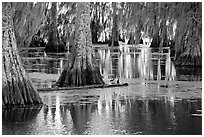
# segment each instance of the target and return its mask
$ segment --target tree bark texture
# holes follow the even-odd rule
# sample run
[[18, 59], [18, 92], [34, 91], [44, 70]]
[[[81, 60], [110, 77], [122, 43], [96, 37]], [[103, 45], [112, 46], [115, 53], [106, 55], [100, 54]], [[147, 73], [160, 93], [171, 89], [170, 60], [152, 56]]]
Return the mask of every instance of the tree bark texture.
[[2, 3], [3, 12], [2, 15], [2, 105], [6, 107], [9, 106], [17, 106], [32, 105], [39, 104], [43, 103], [37, 91], [32, 84], [31, 80], [30, 80], [25, 71], [20, 60], [19, 55], [17, 49], [16, 39], [15, 39], [12, 15], [11, 10], [12, 12], [12, 7], [11, 3]]
[[90, 19], [90, 7], [89, 3], [85, 2], [78, 2], [80, 3], [77, 3], [76, 13], [77, 11], [76, 23], [75, 44], [75, 45], [72, 50], [71, 53], [68, 64], [67, 65], [64, 69], [61, 75], [56, 84], [56, 86], [62, 87], [71, 86], [80, 86], [98, 84], [104, 84], [100, 73], [98, 68], [94, 65], [96, 64], [94, 60], [92, 44], [91, 40]]

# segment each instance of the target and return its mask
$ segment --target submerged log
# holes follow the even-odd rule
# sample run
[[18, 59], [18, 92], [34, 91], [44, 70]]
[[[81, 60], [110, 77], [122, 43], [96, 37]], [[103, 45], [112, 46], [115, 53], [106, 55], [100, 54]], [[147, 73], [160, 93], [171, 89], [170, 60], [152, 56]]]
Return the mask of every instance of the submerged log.
[[128, 86], [128, 83], [124, 83], [122, 84], [109, 84], [111, 85], [107, 84], [100, 84], [90, 85], [75, 87], [77, 86], [71, 87], [60, 87], [48, 88], [44, 88], [36, 89], [40, 92], [51, 91], [68, 90], [75, 90], [86, 89], [101, 88], [108, 88], [115, 87]]
[[11, 3], [3, 3], [2, 5], [3, 9], [2, 20], [2, 104], [4, 107], [7, 106], [15, 106], [34, 105], [43, 103], [37, 91], [32, 84], [31, 80], [29, 78], [26, 73], [20, 60], [20, 58], [17, 49], [16, 38], [15, 40], [13, 21], [11, 11], [12, 13], [12, 7]]

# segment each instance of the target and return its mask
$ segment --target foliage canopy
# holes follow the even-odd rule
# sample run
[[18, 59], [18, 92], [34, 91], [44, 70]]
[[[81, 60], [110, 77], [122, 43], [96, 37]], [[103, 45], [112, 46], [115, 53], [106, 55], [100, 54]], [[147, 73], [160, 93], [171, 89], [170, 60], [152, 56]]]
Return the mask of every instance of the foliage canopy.
[[[130, 43], [137, 44], [140, 42], [141, 37], [150, 36], [158, 47], [169, 46], [172, 42], [176, 45], [172, 47], [175, 51], [175, 59], [176, 63], [182, 65], [186, 64], [191, 65], [201, 65], [202, 47], [202, 6], [202, 2], [121, 2], [117, 3], [101, 2], [91, 2], [90, 7], [91, 22], [90, 24], [93, 43], [106, 43], [111, 40], [111, 38], [125, 41], [129, 39]], [[14, 16], [16, 34], [19, 45], [23, 45], [29, 42], [32, 36], [41, 28], [42, 33], [46, 34], [50, 27], [48, 22], [50, 20], [45, 20], [45, 16], [48, 16], [50, 12], [49, 3], [15, 3], [16, 8]], [[58, 32], [61, 40], [65, 42], [67, 46], [73, 46], [76, 27], [76, 2], [61, 2], [57, 4], [57, 13], [56, 19]], [[186, 61], [180, 61], [184, 59]]]

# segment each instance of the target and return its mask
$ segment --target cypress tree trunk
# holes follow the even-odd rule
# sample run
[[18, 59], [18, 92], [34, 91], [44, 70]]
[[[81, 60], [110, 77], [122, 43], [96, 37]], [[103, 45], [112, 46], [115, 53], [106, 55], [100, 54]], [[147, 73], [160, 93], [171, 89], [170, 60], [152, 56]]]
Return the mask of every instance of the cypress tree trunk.
[[15, 105], [20, 106], [38, 104], [42, 103], [41, 99], [35, 88], [33, 86], [24, 69], [20, 60], [19, 55], [17, 49], [16, 39], [15, 39], [13, 22], [12, 15], [12, 4], [10, 3], [3, 3], [2, 6], [3, 10], [2, 17], [2, 105], [6, 107], [9, 106], [13, 106]]
[[75, 45], [71, 51], [70, 60], [67, 65], [64, 69], [61, 75], [56, 84], [56, 86], [62, 87], [71, 86], [80, 86], [87, 85], [100, 84], [104, 84], [103, 79], [102, 81], [101, 75], [98, 68], [94, 65], [96, 64], [94, 60], [93, 54], [93, 50], [91, 40], [90, 19], [90, 7], [89, 3], [85, 2], [81, 2], [76, 4], [77, 5], [76, 10], [77, 13], [76, 22]]

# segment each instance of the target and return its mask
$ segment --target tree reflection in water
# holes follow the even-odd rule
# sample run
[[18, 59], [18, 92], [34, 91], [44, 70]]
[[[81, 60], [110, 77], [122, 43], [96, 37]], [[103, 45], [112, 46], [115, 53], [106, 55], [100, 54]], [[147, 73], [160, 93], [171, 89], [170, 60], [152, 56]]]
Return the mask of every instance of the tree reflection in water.
[[[98, 64], [101, 72], [105, 77], [110, 78], [110, 77], [129, 78], [125, 80], [134, 80], [128, 87], [113, 88], [84, 90], [80, 91], [61, 91], [40, 93], [44, 103], [43, 109], [3, 109], [2, 114], [2, 123], [3, 134], [41, 134], [45, 135], [76, 134], [104, 134], [102, 135], [113, 134], [202, 134], [201, 130], [202, 126], [201, 117], [194, 118], [189, 115], [196, 112], [194, 111], [201, 109], [201, 100], [178, 100], [174, 95], [174, 91], [170, 88], [165, 88], [165, 96], [161, 90], [161, 85], [145, 81], [149, 79], [160, 80], [160, 79], [169, 81], [174, 80], [176, 73], [175, 69], [170, 59], [169, 54], [164, 54], [158, 61], [158, 56], [155, 55], [156, 60], [154, 60], [153, 51], [145, 50], [133, 47], [128, 47], [124, 45], [123, 47], [119, 47], [120, 51], [119, 53], [117, 49], [112, 52], [106, 48], [98, 49]], [[138, 82], [134, 82], [135, 78], [141, 78]], [[145, 56], [145, 60], [141, 57]]]
[[[153, 88], [151, 84], [145, 84], [140, 88], [136, 88], [132, 89], [131, 87], [99, 89], [93, 89], [88, 92], [90, 93], [83, 93], [86, 91], [65, 91], [49, 93], [41, 93], [41, 96], [45, 105], [44, 105], [42, 109], [25, 110], [3, 110], [3, 134], [39, 134], [43, 135], [77, 134], [79, 135], [86, 134], [104, 135], [135, 134], [201, 134], [202, 123], [200, 118], [191, 117], [190, 114], [195, 113], [197, 109], [201, 109], [201, 100], [193, 100], [195, 101], [187, 100], [177, 100], [169, 89], [166, 96], [157, 96], [149, 95], [149, 90]], [[159, 86], [150, 92], [160, 92]], [[134, 93], [137, 92], [137, 95]]]
[[42, 106], [41, 107], [39, 106], [40, 107], [26, 108], [3, 108], [2, 111], [2, 134], [14, 135], [17, 134], [29, 134], [33, 132], [35, 128], [31, 126], [33, 122], [34, 124], [36, 120], [36, 118], [41, 110]]
[[41, 105], [41, 107], [27, 108], [3, 108], [2, 111], [2, 122], [6, 121], [13, 122], [24, 122], [29, 121], [36, 117], [37, 115], [40, 111], [42, 107]]
[[98, 60], [98, 66], [102, 75], [106, 78], [116, 77], [119, 78], [142, 78], [148, 80], [175, 80], [176, 74], [175, 66], [174, 65], [171, 61], [170, 56], [170, 48], [166, 47], [161, 49], [161, 51], [160, 52], [158, 48], [150, 48], [146, 46], [141, 44], [136, 46], [132, 45], [120, 44], [120, 46], [118, 47], [114, 47], [114, 49], [112, 49], [108, 47], [98, 48], [95, 50]]

